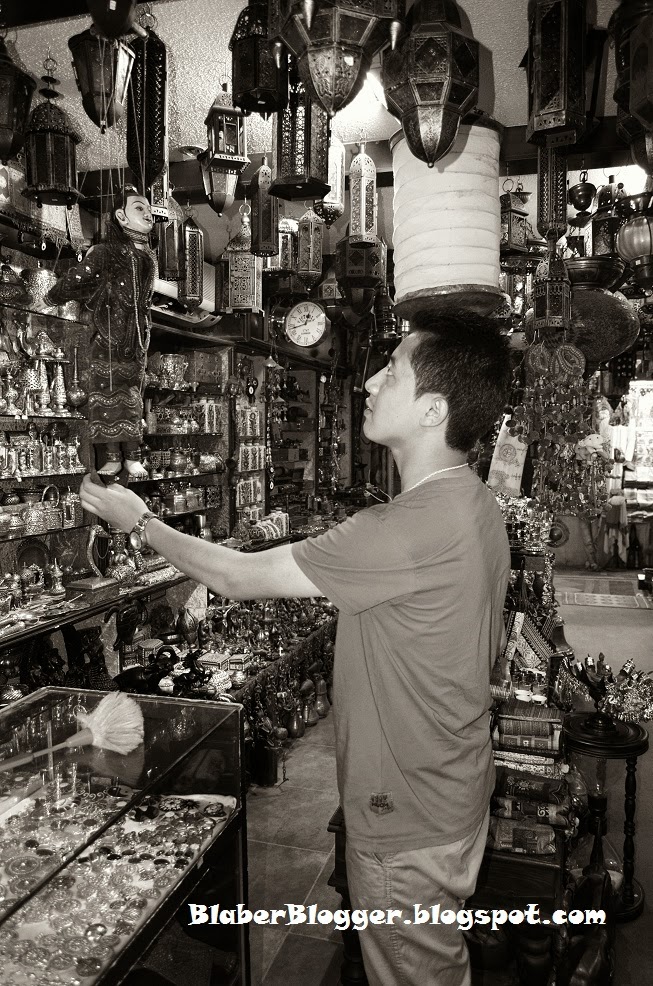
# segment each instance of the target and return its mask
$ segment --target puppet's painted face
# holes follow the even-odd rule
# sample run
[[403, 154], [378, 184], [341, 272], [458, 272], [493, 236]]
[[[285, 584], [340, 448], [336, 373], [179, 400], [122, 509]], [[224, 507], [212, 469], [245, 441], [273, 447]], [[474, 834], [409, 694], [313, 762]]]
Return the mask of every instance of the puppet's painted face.
[[125, 208], [116, 210], [115, 216], [117, 221], [120, 225], [127, 233], [132, 232], [143, 234], [147, 234], [151, 231], [154, 222], [150, 204], [144, 196], [138, 195], [131, 195], [128, 199]]

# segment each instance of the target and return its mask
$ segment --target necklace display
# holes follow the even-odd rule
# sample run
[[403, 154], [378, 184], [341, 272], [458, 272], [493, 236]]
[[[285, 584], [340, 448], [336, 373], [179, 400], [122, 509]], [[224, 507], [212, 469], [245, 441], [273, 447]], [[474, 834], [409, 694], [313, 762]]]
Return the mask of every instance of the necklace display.
[[413, 485], [406, 490], [402, 490], [401, 494], [409, 492], [436, 476], [442, 473], [462, 468], [467, 466], [467, 463], [461, 463], [461, 464], [440, 469], [429, 474]]

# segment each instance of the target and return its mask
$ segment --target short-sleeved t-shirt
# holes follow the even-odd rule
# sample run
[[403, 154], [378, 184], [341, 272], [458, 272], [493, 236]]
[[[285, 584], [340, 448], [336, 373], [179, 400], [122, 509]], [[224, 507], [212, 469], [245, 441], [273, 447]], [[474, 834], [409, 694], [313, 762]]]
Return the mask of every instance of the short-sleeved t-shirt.
[[495, 780], [489, 729], [490, 671], [499, 650], [503, 631], [503, 607], [510, 566], [510, 554], [504, 523], [494, 496], [472, 471], [460, 470], [399, 494], [392, 502], [366, 508], [322, 536], [293, 545], [294, 560], [320, 591], [340, 608], [334, 670], [334, 705], [338, 786], [345, 816], [348, 842], [362, 849], [390, 852], [455, 842], [476, 830], [485, 815]]

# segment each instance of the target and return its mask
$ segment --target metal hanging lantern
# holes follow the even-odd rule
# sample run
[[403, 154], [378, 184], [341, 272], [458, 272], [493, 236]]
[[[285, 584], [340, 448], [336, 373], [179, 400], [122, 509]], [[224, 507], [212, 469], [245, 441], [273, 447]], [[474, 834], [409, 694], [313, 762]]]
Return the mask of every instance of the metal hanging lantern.
[[372, 319], [371, 342], [385, 344], [400, 341], [402, 336], [387, 285], [383, 284], [377, 289], [373, 310]]
[[246, 123], [243, 112], [233, 106], [227, 83], [223, 82], [219, 93], [206, 118], [208, 149], [197, 157], [200, 163], [205, 190], [209, 203], [219, 216], [224, 210], [233, 204], [238, 178], [249, 163], [247, 152]]
[[273, 158], [275, 166], [274, 180], [270, 189], [270, 193], [286, 200], [323, 198], [330, 189], [328, 182], [328, 155], [330, 135], [330, 121], [326, 112], [308, 93], [296, 70], [296, 66], [292, 65], [289, 78], [289, 97], [287, 107], [277, 114], [273, 137]]
[[82, 96], [82, 105], [87, 115], [102, 133], [115, 124], [124, 114], [135, 55], [133, 49], [120, 40], [113, 41], [99, 36], [91, 29], [71, 37], [67, 42], [73, 58], [73, 69], [77, 86]]
[[[613, 43], [615, 55], [616, 79], [613, 97], [618, 106], [626, 113], [631, 113], [631, 83], [633, 74], [638, 76], [637, 87], [644, 81], [639, 75], [641, 69], [647, 70], [639, 57], [635, 65], [631, 56], [631, 42], [633, 33], [642, 21], [653, 13], [653, 0], [621, 0], [611, 17], [608, 27]], [[639, 102], [639, 95], [636, 95], [635, 102]]]
[[623, 183], [615, 181], [615, 176], [610, 175], [608, 183], [599, 188], [596, 197], [596, 209], [592, 216], [592, 220], [585, 229], [586, 235], [586, 256], [617, 256], [617, 234], [626, 220], [622, 210], [624, 200], [626, 196]]
[[571, 283], [566, 268], [564, 260], [551, 252], [539, 265], [535, 274], [533, 290], [534, 312], [533, 328], [537, 331], [542, 330], [568, 330], [571, 323]]
[[538, 199], [537, 230], [546, 240], [556, 242], [567, 231], [567, 161], [564, 152], [559, 150], [554, 144], [538, 147]]
[[250, 183], [249, 194], [251, 201], [251, 252], [255, 255], [263, 257], [274, 256], [278, 251], [278, 235], [279, 225], [278, 202], [277, 198], [270, 195], [270, 188], [272, 181], [272, 172], [264, 155], [261, 166], [254, 175]]
[[528, 251], [528, 242], [527, 224], [528, 212], [523, 201], [518, 192], [511, 191], [514, 186], [511, 179], [507, 179], [503, 186], [504, 190], [500, 197], [501, 213], [501, 234], [500, 249], [501, 253], [524, 253]]
[[24, 196], [35, 201], [39, 208], [42, 204], [72, 207], [80, 197], [77, 181], [76, 147], [81, 138], [74, 130], [65, 112], [52, 101], [61, 97], [55, 88], [59, 81], [50, 74], [56, 69], [56, 61], [49, 56], [44, 63], [47, 74], [41, 78], [45, 86], [38, 91], [45, 97], [46, 101], [36, 106], [31, 115], [26, 133], [25, 151], [26, 171], [26, 186], [23, 192]]
[[147, 192], [163, 174], [168, 164], [167, 52], [166, 45], [153, 30], [154, 18], [146, 14], [140, 21], [146, 36], [137, 38], [130, 43], [135, 57], [130, 88], [127, 123], [127, 161], [133, 173], [141, 182], [143, 192]]
[[345, 159], [346, 153], [345, 146], [339, 138], [332, 136], [329, 147], [328, 158], [328, 182], [330, 186], [330, 190], [326, 196], [315, 204], [314, 208], [316, 213], [322, 218], [328, 228], [344, 214], [345, 206]]
[[350, 167], [350, 222], [349, 231], [351, 244], [365, 247], [374, 245], [377, 238], [377, 225], [378, 209], [376, 185], [376, 168], [372, 159], [365, 151], [365, 141], [360, 141], [359, 146], [359, 152], [352, 160]]
[[315, 294], [316, 299], [322, 304], [328, 317], [333, 320], [336, 315], [342, 308], [343, 297], [338, 284], [334, 267], [330, 267], [326, 275], [317, 288]]
[[269, 40], [268, 7], [265, 0], [249, 0], [248, 5], [240, 12], [229, 45], [232, 56], [233, 103], [245, 113], [257, 112], [267, 119], [269, 114], [278, 112], [287, 105], [288, 93], [288, 58], [275, 58], [274, 44]]
[[275, 254], [264, 258], [263, 263], [263, 273], [272, 275], [285, 276], [296, 274], [297, 270], [298, 240], [298, 224], [297, 220], [285, 217], [280, 217], [278, 225], [277, 249]]
[[639, 213], [628, 218], [618, 231], [616, 239], [616, 246], [619, 256], [632, 268], [636, 284], [648, 292], [653, 286], [653, 218], [648, 207], [649, 196], [642, 202], [643, 208]]
[[629, 111], [649, 132], [653, 127], [653, 81], [651, 77], [650, 66], [653, 55], [653, 12], [640, 20], [634, 28], [630, 36], [629, 50], [630, 58], [630, 78]]
[[203, 299], [203, 266], [204, 258], [203, 233], [194, 221], [190, 209], [181, 227], [181, 233], [183, 249], [181, 254], [180, 277], [178, 291], [178, 300], [191, 311], [195, 310], [201, 303]]
[[169, 221], [159, 229], [159, 238], [157, 247], [159, 275], [161, 279], [169, 281], [178, 281], [182, 279], [184, 266], [183, 262], [184, 246], [184, 237], [183, 232], [184, 214], [181, 208], [171, 195], [168, 200], [168, 207]]
[[537, 0], [531, 21], [527, 65], [529, 85], [529, 119], [526, 130], [526, 141], [562, 144], [575, 143], [584, 133], [586, 124], [585, 95], [585, 45], [586, 29], [585, 14], [586, 0]]
[[297, 275], [309, 290], [319, 281], [322, 275], [322, 262], [323, 240], [325, 223], [310, 207], [300, 219], [298, 225], [298, 248]]
[[136, 12], [136, 0], [91, 0], [87, 0], [87, 5], [94, 23], [100, 33], [106, 38], [119, 38], [129, 33], [134, 23]]
[[479, 75], [479, 46], [475, 39], [462, 32], [459, 6], [454, 0], [417, 0], [407, 16], [407, 33], [394, 50], [386, 51], [382, 57], [382, 78], [389, 111], [401, 120], [405, 137], [412, 154], [431, 167], [448, 152], [456, 136], [462, 117], [475, 107], [478, 95]]
[[250, 253], [251, 245], [250, 208], [246, 203], [240, 207], [241, 225], [236, 235], [229, 242], [225, 251], [225, 257], [228, 263], [227, 294], [226, 311], [262, 311], [262, 259]]
[[0, 30], [0, 161], [5, 164], [19, 153], [24, 143], [26, 129], [32, 98], [36, 85], [33, 79], [12, 61], [6, 48], [5, 39], [8, 29], [3, 26]]
[[378, 238], [372, 247], [364, 248], [351, 244], [349, 236], [345, 236], [336, 244], [336, 254], [335, 267], [338, 284], [345, 300], [355, 313], [361, 316], [368, 313], [373, 307], [377, 290], [386, 281], [387, 257], [387, 249], [385, 243]]
[[394, 46], [403, 29], [405, 0], [272, 0], [270, 10], [270, 37], [282, 41], [297, 59], [300, 76], [312, 95], [331, 117], [350, 103], [361, 90], [373, 59], [389, 41]]

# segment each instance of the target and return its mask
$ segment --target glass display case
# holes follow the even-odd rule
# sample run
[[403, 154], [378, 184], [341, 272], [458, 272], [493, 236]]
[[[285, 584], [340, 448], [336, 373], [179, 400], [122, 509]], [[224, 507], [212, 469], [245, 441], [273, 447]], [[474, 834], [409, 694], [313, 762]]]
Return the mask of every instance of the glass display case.
[[[91, 746], [63, 749], [2, 772], [2, 761], [51, 747], [77, 732], [77, 712], [94, 710], [105, 692], [45, 687], [2, 711], [0, 721], [0, 982], [14, 985], [83, 982], [84, 986], [120, 982], [186, 900], [195, 903], [211, 898], [225, 908], [247, 903], [245, 852], [245, 806], [241, 767], [242, 707], [236, 704], [133, 695], [144, 716], [144, 742], [130, 754], [122, 755]], [[222, 962], [213, 973], [212, 983], [248, 986], [247, 926], [216, 928], [212, 941]]]

